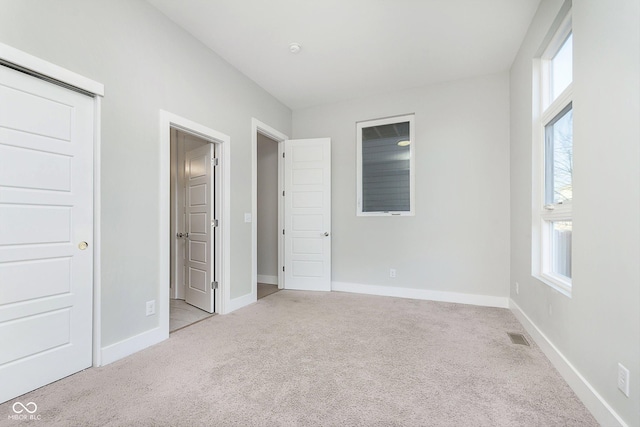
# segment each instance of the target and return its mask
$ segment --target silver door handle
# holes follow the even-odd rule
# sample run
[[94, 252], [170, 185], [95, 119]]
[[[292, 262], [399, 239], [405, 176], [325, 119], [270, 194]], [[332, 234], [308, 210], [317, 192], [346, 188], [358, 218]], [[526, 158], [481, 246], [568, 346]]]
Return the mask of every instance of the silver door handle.
[[177, 237], [180, 238], [188, 238], [189, 234], [188, 232], [186, 233], [177, 233]]
[[329, 232], [325, 232], [324, 235], [326, 237], [327, 237], [331, 234]]

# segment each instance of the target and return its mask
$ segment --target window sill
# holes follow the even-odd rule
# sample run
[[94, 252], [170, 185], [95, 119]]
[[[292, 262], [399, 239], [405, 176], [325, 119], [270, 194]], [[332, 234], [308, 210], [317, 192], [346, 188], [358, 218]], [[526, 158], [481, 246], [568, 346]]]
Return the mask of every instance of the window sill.
[[540, 274], [535, 274], [532, 276], [547, 285], [569, 298], [573, 297], [572, 296], [572, 285], [570, 281], [565, 280], [559, 276], [555, 275], [547, 274], [544, 273]]
[[401, 212], [357, 212], [356, 216], [360, 217], [375, 216], [415, 216], [415, 212], [408, 212], [405, 211]]

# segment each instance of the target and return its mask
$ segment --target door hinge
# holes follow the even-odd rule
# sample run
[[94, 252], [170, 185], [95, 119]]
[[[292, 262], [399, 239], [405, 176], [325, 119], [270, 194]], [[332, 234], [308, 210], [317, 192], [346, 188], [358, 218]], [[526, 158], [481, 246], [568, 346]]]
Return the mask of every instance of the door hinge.
[[211, 160], [214, 167], [219, 165], [219, 159], [217, 158], [212, 158]]
[[285, 235], [285, 231], [283, 228], [282, 233], [284, 235]]
[[285, 196], [285, 192], [283, 189], [282, 194], [283, 198]]
[[218, 289], [218, 282], [216, 281], [212, 281], [211, 284], [211, 289]]
[[282, 269], [283, 273], [285, 270], [285, 266], [283, 266]]
[[285, 154], [283, 151], [282, 156], [284, 158], [285, 158]]
[[218, 227], [219, 225], [219, 220], [217, 219], [213, 219], [211, 223], [212, 227]]

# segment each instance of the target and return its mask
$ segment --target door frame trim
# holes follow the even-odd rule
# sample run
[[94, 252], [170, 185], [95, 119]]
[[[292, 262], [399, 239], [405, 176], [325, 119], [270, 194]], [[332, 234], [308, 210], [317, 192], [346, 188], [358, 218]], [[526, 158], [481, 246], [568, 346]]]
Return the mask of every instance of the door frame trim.
[[[280, 195], [284, 188], [284, 163], [281, 158], [284, 152], [284, 142], [290, 138], [288, 136], [272, 127], [252, 117], [251, 126], [251, 135], [252, 139], [251, 146], [252, 176], [252, 190], [251, 201], [252, 205], [251, 246], [252, 268], [251, 299], [254, 303], [257, 299], [257, 139], [259, 133], [277, 142], [278, 146], [278, 190]], [[278, 289], [284, 289], [284, 275], [280, 267], [284, 264], [284, 243], [282, 234], [278, 232]], [[283, 198], [278, 196], [278, 221], [279, 229], [284, 229]]]
[[220, 266], [221, 273], [217, 278], [220, 286], [215, 291], [215, 313], [225, 314], [229, 311], [230, 301], [230, 243], [231, 239], [230, 214], [230, 137], [220, 132], [164, 110], [160, 110], [159, 117], [160, 127], [159, 131], [160, 139], [160, 172], [159, 176], [160, 200], [159, 210], [160, 220], [159, 236], [166, 236], [161, 238], [159, 247], [160, 271], [158, 295], [159, 328], [168, 335], [169, 331], [170, 267], [170, 184], [171, 180], [170, 171], [171, 158], [170, 153], [170, 138], [171, 128], [175, 128], [203, 139], [209, 142], [217, 144], [220, 161], [219, 165], [222, 182], [220, 187], [221, 193], [220, 219], [221, 237]]
[[101, 365], [101, 253], [101, 111], [101, 100], [104, 95], [104, 85], [100, 83], [76, 73], [0, 42], [0, 65], [15, 66], [20, 70], [31, 73], [37, 77], [50, 81], [54, 84], [59, 83], [69, 88], [69, 90], [78, 89], [93, 98], [94, 109], [93, 138], [93, 264], [93, 282], [92, 287], [93, 293], [92, 320], [93, 324], [92, 339], [92, 364], [96, 367]]
[[100, 83], [34, 56], [2, 43], [0, 43], [0, 60], [7, 63], [16, 65], [22, 69], [34, 72], [36, 75], [60, 82], [78, 89], [95, 96], [104, 96], [104, 85]]

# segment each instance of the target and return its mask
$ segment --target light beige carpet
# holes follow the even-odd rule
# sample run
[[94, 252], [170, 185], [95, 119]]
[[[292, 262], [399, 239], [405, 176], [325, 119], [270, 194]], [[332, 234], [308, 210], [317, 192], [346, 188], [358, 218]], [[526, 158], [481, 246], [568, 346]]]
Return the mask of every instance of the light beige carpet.
[[533, 342], [531, 347], [512, 344], [506, 332], [525, 332], [509, 310], [341, 293], [281, 291], [229, 315], [212, 317], [170, 335], [169, 340], [107, 366], [87, 370], [0, 405], [0, 424], [15, 426], [17, 422], [6, 419], [14, 402], [36, 402], [40, 419], [32, 424], [51, 426], [509, 426], [596, 426], [596, 422]]

